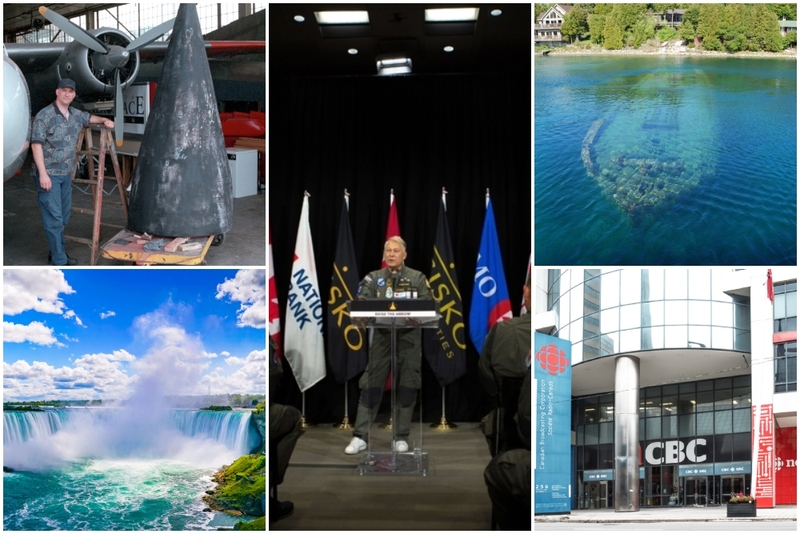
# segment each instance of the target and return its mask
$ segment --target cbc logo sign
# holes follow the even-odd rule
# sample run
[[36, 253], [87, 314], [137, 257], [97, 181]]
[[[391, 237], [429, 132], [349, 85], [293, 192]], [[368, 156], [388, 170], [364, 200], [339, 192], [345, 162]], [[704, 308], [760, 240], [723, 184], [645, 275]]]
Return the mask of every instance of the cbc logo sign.
[[646, 447], [645, 456], [647, 463], [653, 465], [682, 463], [686, 460], [693, 463], [700, 463], [706, 461], [707, 455], [699, 453], [698, 446], [706, 446], [706, 440], [702, 438], [698, 438], [688, 442], [686, 445], [680, 441], [652, 442]]

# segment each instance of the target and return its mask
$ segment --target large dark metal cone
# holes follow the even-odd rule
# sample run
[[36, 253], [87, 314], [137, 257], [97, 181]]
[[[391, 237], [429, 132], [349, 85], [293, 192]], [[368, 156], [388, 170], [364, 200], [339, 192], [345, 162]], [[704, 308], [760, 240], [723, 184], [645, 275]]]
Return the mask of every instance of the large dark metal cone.
[[163, 236], [202, 236], [223, 234], [231, 229], [233, 220], [233, 186], [214, 91], [199, 20], [194, 3], [180, 5], [155, 97], [142, 142], [130, 197], [128, 228], [134, 231]]

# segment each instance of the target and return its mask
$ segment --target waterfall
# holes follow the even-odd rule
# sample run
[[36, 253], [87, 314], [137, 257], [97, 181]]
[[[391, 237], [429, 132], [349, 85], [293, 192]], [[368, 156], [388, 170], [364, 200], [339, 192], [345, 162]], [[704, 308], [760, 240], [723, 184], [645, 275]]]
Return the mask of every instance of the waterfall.
[[19, 443], [52, 435], [62, 429], [70, 417], [69, 411], [64, 409], [55, 409], [42, 411], [3, 411], [3, 444]]
[[[246, 454], [260, 442], [256, 431], [250, 428], [251, 412], [237, 411], [216, 412], [205, 411], [173, 410], [170, 414], [172, 426], [182, 434], [190, 438], [207, 439], [220, 443], [239, 454]], [[89, 417], [87, 428], [102, 421], [113, 422], [115, 418], [115, 410], [95, 409], [90, 410], [80, 409], [64, 409], [60, 408], [41, 411], [3, 411], [3, 444], [7, 445], [46, 438], [62, 430], [67, 430], [75, 424], [78, 419]]]
[[251, 412], [229, 411], [172, 411], [172, 423], [185, 435], [195, 438], [211, 439], [221, 443], [240, 454], [248, 454], [251, 448], [258, 444], [258, 439], [253, 441], [254, 437], [250, 427]]

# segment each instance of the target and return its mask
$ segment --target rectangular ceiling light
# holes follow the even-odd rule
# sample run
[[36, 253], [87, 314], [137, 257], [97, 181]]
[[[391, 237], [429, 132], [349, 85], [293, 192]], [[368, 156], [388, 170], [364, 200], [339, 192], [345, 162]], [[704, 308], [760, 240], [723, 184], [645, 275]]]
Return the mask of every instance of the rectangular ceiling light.
[[369, 20], [368, 11], [321, 11], [315, 13], [318, 24], [323, 25], [352, 24], [368, 24]]
[[425, 22], [452, 22], [475, 21], [478, 19], [479, 8], [443, 8], [439, 9], [425, 9]]

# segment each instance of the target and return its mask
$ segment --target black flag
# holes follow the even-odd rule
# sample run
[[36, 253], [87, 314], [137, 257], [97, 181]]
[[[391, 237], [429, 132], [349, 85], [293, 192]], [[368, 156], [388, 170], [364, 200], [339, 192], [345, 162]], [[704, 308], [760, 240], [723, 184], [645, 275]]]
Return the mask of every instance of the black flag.
[[442, 316], [439, 321], [439, 329], [424, 329], [424, 351], [431, 367], [440, 385], [444, 387], [466, 373], [466, 346], [467, 334], [464, 323], [463, 304], [459, 290], [443, 194], [439, 212], [436, 238], [433, 251], [432, 268], [429, 280], [433, 295], [438, 302]]
[[342, 210], [328, 306], [329, 313], [327, 334], [329, 363], [336, 380], [340, 383], [344, 383], [365, 369], [367, 356], [367, 340], [364, 331], [351, 324], [347, 305], [348, 301], [353, 300], [360, 280], [356, 269], [356, 259], [348, 215], [348, 200], [346, 195]]

